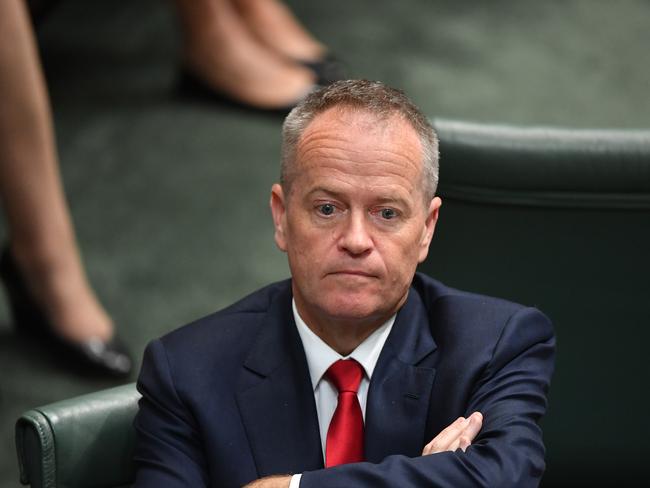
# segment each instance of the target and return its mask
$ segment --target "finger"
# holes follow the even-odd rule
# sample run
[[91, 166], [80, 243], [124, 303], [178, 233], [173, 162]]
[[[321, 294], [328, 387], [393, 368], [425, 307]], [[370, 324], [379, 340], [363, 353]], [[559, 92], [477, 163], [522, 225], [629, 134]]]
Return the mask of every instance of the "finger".
[[453, 423], [445, 429], [429, 443], [424, 448], [422, 454], [427, 455], [445, 451], [454, 451], [460, 448], [464, 451], [468, 448], [482, 427], [483, 417], [480, 412], [475, 412], [466, 419], [464, 417], [460, 417]]
[[459, 418], [439, 433], [430, 443], [431, 449], [431, 453], [440, 452], [446, 450], [449, 445], [454, 442], [464, 429], [468, 420], [463, 417], [459, 417]]
[[471, 442], [469, 438], [464, 435], [460, 437], [457, 449], [461, 449], [464, 453], [471, 444]]
[[480, 431], [483, 418], [481, 412], [474, 412], [468, 419], [468, 424], [464, 431], [459, 435], [457, 445], [455, 446], [450, 446], [449, 450], [455, 450], [459, 448], [465, 452], [466, 450], [471, 444]]
[[469, 417], [469, 421], [468, 425], [463, 433], [463, 435], [468, 437], [471, 443], [473, 441], [480, 431], [482, 427], [483, 419], [483, 415], [479, 412], [475, 412]]
[[449, 445], [455, 442], [467, 426], [469, 420], [462, 417], [460, 417], [442, 431], [429, 443], [423, 448], [423, 455], [431, 454], [447, 450]]

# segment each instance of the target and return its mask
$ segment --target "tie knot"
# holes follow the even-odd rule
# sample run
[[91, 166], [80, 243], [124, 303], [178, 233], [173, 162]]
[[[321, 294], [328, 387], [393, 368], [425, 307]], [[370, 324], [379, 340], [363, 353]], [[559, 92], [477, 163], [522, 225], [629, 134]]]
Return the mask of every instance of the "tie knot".
[[327, 379], [331, 381], [340, 393], [345, 391], [349, 392], [356, 393], [359, 387], [363, 374], [363, 370], [361, 365], [353, 359], [347, 360], [339, 360], [332, 364], [325, 374]]

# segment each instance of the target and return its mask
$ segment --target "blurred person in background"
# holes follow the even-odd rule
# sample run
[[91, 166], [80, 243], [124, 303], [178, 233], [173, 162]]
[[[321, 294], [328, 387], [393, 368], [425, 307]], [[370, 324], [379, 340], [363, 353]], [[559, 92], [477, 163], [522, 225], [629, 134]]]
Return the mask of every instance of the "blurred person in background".
[[286, 112], [318, 85], [325, 85], [343, 77], [341, 66], [324, 45], [315, 39], [300, 23], [288, 8], [278, 0], [175, 0], [183, 32], [183, 87], [195, 87], [219, 100], [257, 109]]
[[[102, 372], [120, 376], [129, 375], [133, 362], [116, 334], [112, 320], [96, 297], [84, 271], [61, 180], [49, 98], [27, 5], [23, 0], [7, 0], [0, 3], [0, 195], [7, 220], [9, 240], [0, 260], [0, 276], [7, 291], [15, 325], [21, 331], [29, 331], [33, 337], [47, 338], [49, 346], [60, 348], [81, 365], [94, 367]], [[324, 46], [304, 29], [288, 8], [276, 0], [175, 0], [183, 32], [183, 78], [185, 87], [198, 88], [215, 99], [236, 105], [263, 111], [286, 112], [318, 84], [325, 84], [340, 76], [340, 67]], [[56, 2], [37, 2], [38, 11], [45, 12]]]
[[57, 349], [83, 367], [92, 367], [103, 373], [120, 376], [128, 376], [132, 367], [132, 360], [116, 335], [113, 322], [97, 298], [87, 279], [81, 260], [71, 219], [66, 203], [59, 171], [56, 146], [48, 95], [27, 8], [23, 0], [3, 0], [0, 4], [0, 193], [8, 227], [9, 242], [3, 251], [0, 263], [0, 275], [7, 292], [16, 329], [29, 333], [32, 338], [46, 339], [49, 347]]

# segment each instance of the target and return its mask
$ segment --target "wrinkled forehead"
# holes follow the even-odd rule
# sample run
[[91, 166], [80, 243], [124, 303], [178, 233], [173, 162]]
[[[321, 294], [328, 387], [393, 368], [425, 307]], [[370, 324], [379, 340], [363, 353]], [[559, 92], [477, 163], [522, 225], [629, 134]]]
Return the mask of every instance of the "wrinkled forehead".
[[406, 132], [411, 132], [417, 139], [417, 133], [403, 115], [396, 110], [387, 110], [375, 111], [365, 107], [356, 106], [345, 104], [340, 104], [329, 108], [315, 115], [305, 128], [302, 135], [301, 140], [312, 131], [319, 129], [325, 124], [329, 125], [336, 126], [336, 129], [344, 133], [352, 129], [361, 129], [365, 131], [376, 133], [392, 129], [400, 129]]
[[306, 154], [310, 154], [319, 149], [323, 149], [333, 146], [345, 147], [352, 150], [374, 152], [385, 152], [398, 151], [407, 152], [415, 164], [421, 167], [424, 159], [422, 142], [418, 134], [409, 121], [396, 111], [384, 112], [377, 113], [363, 108], [340, 105], [328, 109], [316, 115], [305, 128], [296, 146], [297, 165], [296, 170], [300, 171], [300, 161]]
[[305, 129], [297, 145], [294, 167], [296, 180], [301, 188], [291, 188], [301, 192], [305, 191], [305, 185], [309, 186], [321, 182], [323, 178], [344, 179], [360, 188], [370, 185], [383, 186], [394, 184], [406, 188], [408, 192], [420, 190], [422, 185], [423, 156], [421, 142], [415, 130], [400, 115], [378, 116], [374, 113], [357, 110], [341, 110], [337, 108], [320, 113]]

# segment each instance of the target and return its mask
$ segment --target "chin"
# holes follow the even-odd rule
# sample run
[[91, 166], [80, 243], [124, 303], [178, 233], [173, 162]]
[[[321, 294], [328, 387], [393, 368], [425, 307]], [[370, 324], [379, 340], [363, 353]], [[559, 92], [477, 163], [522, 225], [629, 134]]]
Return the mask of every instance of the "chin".
[[327, 314], [338, 319], [343, 319], [356, 320], [379, 316], [387, 312], [384, 310], [387, 303], [377, 300], [376, 295], [371, 297], [365, 296], [352, 296], [348, 294], [341, 296], [333, 297], [324, 304], [324, 308]]

